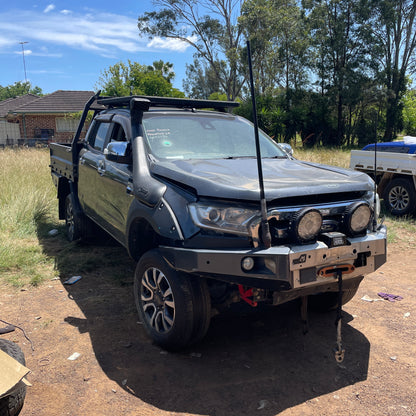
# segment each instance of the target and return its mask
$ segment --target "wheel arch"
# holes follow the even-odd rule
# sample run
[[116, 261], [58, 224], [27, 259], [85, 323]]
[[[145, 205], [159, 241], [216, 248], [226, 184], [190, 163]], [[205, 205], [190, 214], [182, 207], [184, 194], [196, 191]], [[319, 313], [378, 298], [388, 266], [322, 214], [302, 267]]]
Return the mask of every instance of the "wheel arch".
[[141, 218], [137, 217], [131, 221], [128, 229], [127, 236], [127, 249], [130, 257], [137, 261], [138, 261], [143, 254], [148, 251], [159, 246], [163, 238], [157, 233], [149, 222], [145, 218]]
[[377, 186], [379, 195], [382, 197], [386, 188], [391, 181], [395, 179], [399, 178], [407, 180], [412, 183], [416, 191], [416, 177], [413, 175], [407, 175], [395, 173], [391, 173], [385, 172], [382, 176]]

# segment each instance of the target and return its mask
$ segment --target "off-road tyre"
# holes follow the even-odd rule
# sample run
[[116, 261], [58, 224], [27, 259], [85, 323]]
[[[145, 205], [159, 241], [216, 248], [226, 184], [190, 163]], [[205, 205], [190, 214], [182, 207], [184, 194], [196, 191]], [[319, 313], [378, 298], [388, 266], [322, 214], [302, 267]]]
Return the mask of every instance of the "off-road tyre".
[[[26, 386], [22, 381], [13, 393], [1, 399], [0, 400], [0, 416], [15, 416], [19, 414], [23, 406], [26, 393]], [[8, 340], [0, 339], [0, 349], [23, 365], [25, 365], [25, 360], [24, 355], [19, 346], [13, 342]]]
[[393, 215], [398, 216], [413, 214], [416, 208], [416, 193], [413, 181], [406, 178], [396, 178], [388, 183], [383, 193], [383, 198], [386, 209]]
[[[310, 309], [321, 312], [326, 312], [337, 309], [338, 303], [338, 292], [328, 292], [324, 293], [321, 293], [314, 295], [309, 296], [308, 301], [308, 305]], [[355, 296], [357, 292], [361, 281], [352, 286], [343, 290], [342, 297], [342, 305], [346, 304]]]
[[[163, 258], [158, 249], [152, 249], [142, 256], [136, 268], [134, 279], [134, 291], [135, 301], [139, 316], [144, 328], [151, 339], [158, 345], [167, 350], [175, 351], [183, 348], [190, 344], [197, 331], [194, 327], [195, 313], [199, 308], [194, 308], [194, 300], [198, 295], [194, 289], [189, 276], [171, 268]], [[196, 321], [200, 319], [197, 311]]]
[[70, 242], [78, 240], [87, 240], [91, 235], [92, 226], [91, 222], [84, 214], [79, 212], [79, 211], [76, 207], [74, 195], [72, 193], [67, 195], [65, 202], [65, 220], [66, 232], [67, 238]]
[[191, 277], [191, 285], [193, 305], [194, 315], [194, 326], [190, 341], [193, 344], [198, 342], [203, 339], [209, 329], [211, 318], [211, 299], [207, 283], [205, 279], [197, 277]]

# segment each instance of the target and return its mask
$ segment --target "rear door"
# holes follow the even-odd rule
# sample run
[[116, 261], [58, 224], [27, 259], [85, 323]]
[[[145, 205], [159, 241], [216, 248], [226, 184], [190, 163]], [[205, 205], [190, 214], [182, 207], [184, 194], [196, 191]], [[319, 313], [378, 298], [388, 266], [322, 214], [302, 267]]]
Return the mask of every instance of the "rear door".
[[94, 122], [89, 131], [86, 144], [86, 148], [80, 152], [79, 165], [78, 196], [82, 207], [85, 213], [101, 225], [102, 222], [99, 210], [99, 201], [102, 196], [102, 191], [99, 186], [99, 179], [104, 171], [105, 160], [103, 152], [111, 130], [111, 118], [106, 115], [103, 117], [97, 117]]

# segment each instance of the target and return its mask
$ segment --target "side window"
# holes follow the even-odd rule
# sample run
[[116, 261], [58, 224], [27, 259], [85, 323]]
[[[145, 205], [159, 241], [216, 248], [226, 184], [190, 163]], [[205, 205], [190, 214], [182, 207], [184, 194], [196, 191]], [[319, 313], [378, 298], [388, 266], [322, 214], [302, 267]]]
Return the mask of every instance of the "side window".
[[114, 126], [112, 130], [110, 138], [110, 142], [119, 141], [127, 141], [125, 132], [123, 128], [120, 124], [116, 123], [114, 123]]
[[95, 149], [101, 151], [103, 151], [105, 142], [106, 140], [107, 134], [111, 124], [109, 123], [101, 122], [97, 122], [94, 126], [94, 128], [88, 138], [88, 143]]

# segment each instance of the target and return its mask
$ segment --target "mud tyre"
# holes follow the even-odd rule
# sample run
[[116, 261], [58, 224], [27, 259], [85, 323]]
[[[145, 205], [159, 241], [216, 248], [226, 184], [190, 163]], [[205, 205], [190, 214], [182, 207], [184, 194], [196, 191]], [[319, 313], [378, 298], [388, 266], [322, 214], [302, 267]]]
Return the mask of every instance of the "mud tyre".
[[134, 291], [135, 301], [139, 316], [144, 328], [151, 339], [158, 345], [165, 349], [174, 351], [182, 349], [191, 343], [199, 333], [193, 325], [201, 319], [198, 307], [194, 307], [195, 300], [199, 295], [192, 282], [190, 277], [171, 268], [163, 258], [159, 250], [153, 249], [144, 254], [141, 258], [136, 268], [134, 280]]
[[194, 344], [202, 340], [206, 334], [209, 328], [211, 319], [211, 298], [206, 280], [198, 277], [191, 277], [191, 285], [193, 308], [194, 318], [193, 316], [194, 323], [193, 332], [189, 343]]
[[[0, 416], [15, 416], [19, 414], [23, 406], [26, 393], [26, 386], [21, 382], [13, 393], [1, 399], [0, 400]], [[13, 342], [8, 340], [0, 339], [0, 349], [23, 365], [25, 365], [25, 360], [24, 355], [19, 346]]]
[[[309, 296], [308, 303], [311, 310], [322, 312], [328, 312], [336, 309], [338, 305], [338, 292], [327, 292]], [[357, 284], [343, 290], [342, 299], [342, 305], [346, 304], [355, 296], [357, 292], [359, 287], [359, 282]]]
[[86, 240], [90, 236], [91, 232], [91, 227], [90, 220], [82, 213], [76, 208], [75, 199], [72, 193], [67, 196], [65, 202], [65, 222], [66, 232], [67, 238], [70, 242], [78, 240]]

